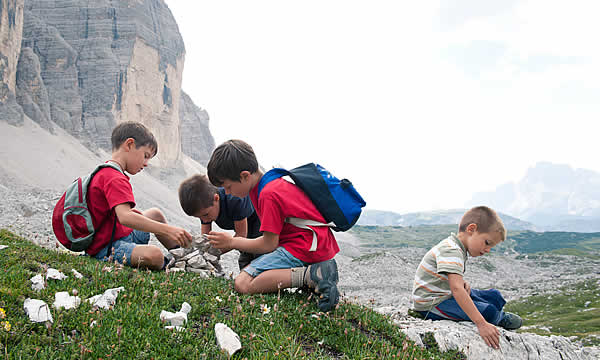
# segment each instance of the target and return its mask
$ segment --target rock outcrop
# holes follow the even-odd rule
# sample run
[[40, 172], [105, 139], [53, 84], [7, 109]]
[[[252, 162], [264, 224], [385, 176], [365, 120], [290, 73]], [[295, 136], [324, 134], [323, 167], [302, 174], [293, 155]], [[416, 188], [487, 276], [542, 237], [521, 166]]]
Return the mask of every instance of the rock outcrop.
[[215, 145], [208, 127], [208, 114], [195, 106], [188, 96], [183, 96], [181, 88], [185, 49], [183, 41], [174, 18], [163, 0], [100, 0], [94, 1], [70, 0], [1, 0], [0, 73], [1, 77], [0, 100], [3, 120], [15, 125], [22, 124], [24, 114], [52, 133], [57, 124], [89, 147], [110, 150], [110, 134], [113, 127], [122, 121], [138, 121], [148, 126], [157, 138], [160, 150], [155, 165], [169, 169], [181, 167], [183, 141], [188, 155], [204, 164]]
[[18, 59], [20, 54], [23, 23], [23, 12], [24, 0], [0, 0], [0, 119], [15, 125], [22, 123], [24, 114], [22, 110], [16, 101], [16, 79]]
[[182, 144], [182, 151], [190, 157], [206, 167], [211, 153], [215, 146], [215, 142], [209, 130], [209, 117], [207, 111], [196, 106], [188, 95], [182, 90], [179, 110], [180, 112], [182, 132], [181, 136]]
[[[519, 333], [505, 330], [500, 328], [500, 349], [496, 350], [486, 345], [480, 336], [476, 327], [473, 323], [467, 322], [437, 321], [423, 320], [396, 313], [392, 317], [401, 330], [412, 340], [420, 346], [438, 346], [441, 351], [456, 349], [460, 350], [466, 355], [468, 360], [509, 360], [518, 359], [541, 360], [579, 360], [596, 359], [595, 355], [586, 349], [578, 348], [567, 338], [560, 336], [544, 336], [528, 333]], [[378, 311], [385, 312], [385, 308]], [[432, 336], [435, 344], [431, 342]]]

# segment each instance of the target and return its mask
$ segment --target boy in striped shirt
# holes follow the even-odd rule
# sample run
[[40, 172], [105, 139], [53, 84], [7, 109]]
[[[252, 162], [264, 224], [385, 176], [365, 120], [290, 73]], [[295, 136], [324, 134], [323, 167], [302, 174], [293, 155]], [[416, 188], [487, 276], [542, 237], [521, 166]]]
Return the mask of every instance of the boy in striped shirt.
[[422, 314], [426, 319], [439, 320], [470, 321], [476, 324], [479, 332], [486, 344], [499, 349], [499, 332], [494, 324], [509, 329], [518, 329], [522, 324], [522, 319], [517, 315], [502, 311], [506, 302], [498, 290], [494, 289], [486, 290], [471, 289], [469, 284], [463, 278], [466, 261], [469, 255], [474, 257], [486, 254], [496, 245], [506, 239], [506, 229], [495, 211], [484, 205], [467, 210], [460, 221], [458, 236], [453, 233], [430, 250], [423, 258], [416, 272], [412, 296], [414, 309]]

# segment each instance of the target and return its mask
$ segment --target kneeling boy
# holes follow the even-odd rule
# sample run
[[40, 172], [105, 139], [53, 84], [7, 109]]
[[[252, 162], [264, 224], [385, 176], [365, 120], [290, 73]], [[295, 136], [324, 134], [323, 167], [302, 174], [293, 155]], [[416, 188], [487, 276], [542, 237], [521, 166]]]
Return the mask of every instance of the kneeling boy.
[[[325, 220], [305, 193], [294, 184], [281, 178], [272, 181], [265, 185], [258, 197], [258, 185], [263, 175], [258, 166], [258, 162], [252, 148], [246, 143], [240, 140], [228, 140], [215, 149], [207, 166], [209, 179], [213, 185], [224, 187], [226, 193], [242, 198], [249, 195], [261, 222], [262, 236], [254, 239], [234, 237], [227, 233], [210, 232], [209, 237], [213, 246], [224, 250], [235, 249], [256, 254], [263, 254], [251, 262], [235, 279], [235, 289], [241, 293], [260, 293], [275, 292], [283, 288], [308, 286], [320, 295], [318, 305], [322, 311], [331, 311], [339, 301], [337, 264], [333, 258], [340, 250], [329, 227], [314, 226], [310, 230], [299, 228], [286, 222], [286, 218], [299, 218], [324, 223]], [[316, 248], [313, 248], [313, 231], [317, 239]]]
[[516, 329], [521, 326], [522, 320], [519, 316], [501, 310], [506, 302], [498, 290], [481, 290], [471, 289], [469, 284], [463, 280], [465, 265], [468, 255], [475, 257], [488, 253], [490, 249], [506, 239], [506, 229], [495, 211], [485, 206], [480, 206], [468, 210], [463, 216], [460, 223], [458, 235], [452, 234], [431, 249], [424, 257], [419, 265], [415, 277], [412, 296], [415, 311], [419, 312], [427, 319], [438, 320], [471, 321], [475, 323], [481, 336], [488, 345], [495, 348], [499, 348], [499, 333], [495, 325], [510, 329]]
[[[182, 182], [179, 187], [179, 198], [181, 207], [187, 215], [199, 218], [202, 224], [201, 229], [202, 234], [208, 234], [212, 229], [212, 222], [216, 223], [221, 229], [235, 231], [234, 237], [251, 238], [256, 238], [262, 235], [260, 231], [260, 222], [249, 197], [239, 198], [226, 193], [222, 187], [218, 188], [211, 184], [206, 175], [194, 175]], [[239, 269], [245, 268], [257, 255], [241, 251], [238, 261]]]

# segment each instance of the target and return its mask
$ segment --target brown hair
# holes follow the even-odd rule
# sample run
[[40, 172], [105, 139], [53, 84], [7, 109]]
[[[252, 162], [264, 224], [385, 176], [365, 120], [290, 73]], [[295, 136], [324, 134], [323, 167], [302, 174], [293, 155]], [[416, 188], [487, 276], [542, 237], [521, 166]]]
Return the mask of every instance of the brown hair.
[[460, 222], [459, 228], [459, 232], [465, 232], [469, 224], [477, 224], [477, 232], [482, 233], [486, 233], [495, 232], [500, 233], [502, 241], [504, 241], [506, 237], [506, 230], [502, 221], [496, 212], [492, 209], [486, 206], [480, 206], [476, 207], [473, 207], [464, 214]]
[[236, 181], [240, 182], [240, 172], [247, 171], [254, 174], [258, 169], [258, 162], [251, 146], [242, 140], [228, 140], [216, 148], [213, 152], [207, 166], [207, 172], [211, 183], [216, 186], [222, 186], [224, 180]]
[[112, 149], [115, 150], [119, 148], [128, 138], [133, 138], [135, 141], [136, 148], [143, 146], [149, 146], [154, 152], [153, 157], [158, 153], [158, 144], [152, 132], [144, 125], [138, 122], [128, 121], [130, 122], [124, 122], [119, 124], [113, 129], [111, 137]]
[[219, 190], [209, 182], [206, 175], [195, 175], [181, 182], [178, 192], [180, 204], [183, 210], [188, 216], [195, 216], [199, 210], [205, 209], [213, 205], [214, 196]]

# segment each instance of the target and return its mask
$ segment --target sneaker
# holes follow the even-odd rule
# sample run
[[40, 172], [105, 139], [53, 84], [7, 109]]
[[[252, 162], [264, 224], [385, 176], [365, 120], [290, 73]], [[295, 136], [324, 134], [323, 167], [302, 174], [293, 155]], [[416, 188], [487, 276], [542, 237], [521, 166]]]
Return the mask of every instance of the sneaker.
[[337, 286], [339, 278], [336, 260], [332, 259], [320, 263], [312, 264], [310, 268], [310, 279], [315, 283], [315, 287], [314, 291], [319, 295], [318, 306], [321, 311], [327, 312], [333, 309], [339, 301], [339, 292]]
[[515, 314], [507, 312], [505, 312], [503, 317], [499, 323], [498, 322], [498, 326], [502, 327], [508, 330], [515, 330], [521, 327], [523, 322], [521, 317]]

